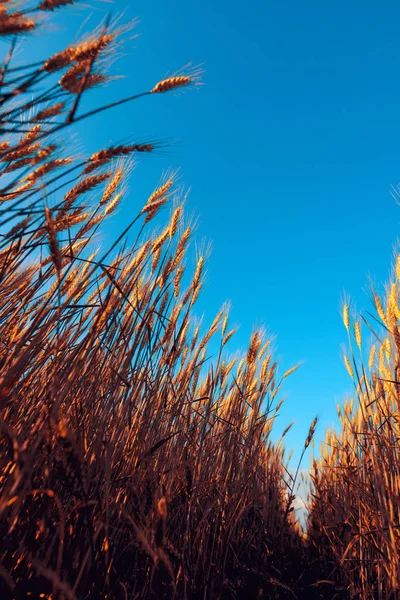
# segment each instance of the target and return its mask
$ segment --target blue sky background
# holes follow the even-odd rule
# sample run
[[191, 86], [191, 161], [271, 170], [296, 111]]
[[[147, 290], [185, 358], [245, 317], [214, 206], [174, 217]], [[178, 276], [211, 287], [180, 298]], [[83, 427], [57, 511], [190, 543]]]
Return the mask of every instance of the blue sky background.
[[40, 37], [32, 38], [29, 49], [34, 58], [64, 48], [88, 14], [92, 15], [85, 30], [98, 23], [106, 11], [125, 12], [124, 21], [139, 16], [138, 37], [127, 43], [114, 71], [127, 76], [94, 95], [85, 106], [148, 89], [164, 76], [189, 62], [205, 64], [205, 85], [189, 94], [154, 96], [94, 118], [78, 128], [82, 149], [89, 152], [114, 141], [158, 139], [176, 140], [170, 148], [157, 155], [142, 158], [131, 179], [129, 196], [109, 227], [110, 238], [120, 232], [127, 218], [136, 214], [166, 168], [181, 167], [181, 180], [192, 189], [187, 204], [188, 213], [198, 215], [197, 241], [212, 241], [206, 286], [198, 304], [210, 321], [226, 299], [232, 302], [232, 321], [241, 325], [235, 343], [244, 349], [254, 325], [262, 324], [277, 336], [276, 347], [283, 371], [302, 360], [304, 365], [286, 381], [284, 392], [287, 397], [276, 432], [278, 436], [290, 420], [296, 421], [286, 441], [298, 457], [314, 414], [321, 415], [316, 441], [322, 438], [325, 427], [336, 422], [336, 405], [352, 388], [342, 362], [340, 348], [346, 337], [340, 315], [340, 300], [346, 290], [360, 308], [369, 308], [368, 273], [378, 282], [387, 279], [399, 229], [400, 209], [390, 194], [390, 186], [400, 182], [400, 80], [398, 75], [400, 56], [400, 5], [396, 1], [368, 2], [338, 0], [334, 3], [254, 0], [251, 4], [224, 0], [183, 1], [139, 0], [117, 0], [112, 4], [94, 2], [84, 8], [63, 9], [56, 17], [57, 35], [49, 35], [46, 49]]

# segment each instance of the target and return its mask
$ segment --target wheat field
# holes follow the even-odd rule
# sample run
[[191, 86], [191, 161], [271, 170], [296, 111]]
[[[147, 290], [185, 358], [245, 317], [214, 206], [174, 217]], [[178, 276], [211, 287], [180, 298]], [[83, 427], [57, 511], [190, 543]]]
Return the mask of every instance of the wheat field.
[[[350, 347], [344, 361], [354, 384], [354, 400], [339, 409], [341, 429], [328, 432], [321, 453], [313, 458], [308, 522], [305, 532], [294, 516], [298, 474], [290, 473], [283, 438], [274, 443], [271, 433], [280, 405], [280, 387], [296, 366], [281, 374], [264, 330], [254, 330], [244, 355], [232, 359], [235, 336], [225, 307], [207, 325], [196, 318], [196, 301], [204, 281], [205, 257], [200, 252], [194, 265], [189, 253], [195, 227], [184, 211], [185, 191], [175, 172], [162, 173], [150, 196], [116, 239], [108, 240], [107, 220], [128, 195], [127, 184], [135, 156], [156, 151], [160, 143], [144, 139], [100, 149], [88, 157], [65, 153], [69, 127], [102, 111], [108, 112], [144, 96], [161, 95], [198, 85], [202, 72], [194, 68], [154, 82], [153, 88], [90, 110], [84, 109], [87, 90], [109, 83], [108, 67], [127, 29], [108, 19], [91, 35], [40, 62], [29, 64], [19, 61], [14, 49], [33, 31], [40, 41], [41, 19], [73, 4], [73, 0], [46, 0], [38, 4], [0, 2], [0, 34], [9, 47], [0, 71], [0, 171], [0, 598], [124, 599], [380, 598], [397, 598], [400, 587], [399, 552], [399, 359], [400, 353], [399, 308], [400, 261], [384, 299], [375, 294], [376, 316], [350, 316], [347, 302], [342, 313]], [[312, 443], [317, 419], [313, 420], [301, 451], [302, 457]], [[371, 350], [364, 347], [362, 329], [374, 332], [375, 342]], [[219, 350], [213, 361], [207, 360], [210, 343]], [[98, 242], [101, 231], [107, 242]]]

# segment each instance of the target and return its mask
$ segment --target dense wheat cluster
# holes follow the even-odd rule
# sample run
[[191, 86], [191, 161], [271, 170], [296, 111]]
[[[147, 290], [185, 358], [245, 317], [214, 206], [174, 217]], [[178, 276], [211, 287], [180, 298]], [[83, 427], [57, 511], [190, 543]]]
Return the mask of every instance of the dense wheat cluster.
[[[107, 82], [102, 68], [118, 42], [118, 31], [107, 23], [85, 40], [31, 66], [13, 59], [18, 35], [38, 27], [42, 13], [72, 2], [47, 1], [31, 7], [1, 3], [0, 34], [13, 37], [1, 72], [0, 127], [1, 190], [0, 230], [0, 598], [10, 598], [235, 598], [287, 592], [286, 581], [296, 573], [284, 551], [299, 546], [295, 523], [290, 520], [292, 496], [288, 497], [282, 445], [275, 446], [269, 441], [280, 387], [276, 364], [261, 330], [253, 332], [247, 354], [236, 359], [226, 348], [233, 335], [226, 310], [221, 310], [207, 329], [196, 319], [194, 306], [203, 282], [204, 257], [199, 255], [193, 270], [186, 268], [186, 255], [193, 232], [184, 215], [181, 190], [173, 173], [167, 174], [128, 226], [107, 250], [98, 248], [96, 234], [124, 197], [131, 159], [138, 153], [151, 153], [157, 145], [144, 141], [104, 148], [84, 159], [63, 152], [63, 131], [72, 124], [106, 107], [84, 110], [87, 89]], [[189, 73], [161, 80], [146, 94], [163, 93], [195, 83], [197, 76]], [[207, 345], [212, 342], [215, 356], [211, 361]], [[160, 211], [168, 215], [160, 227]]]
[[[375, 292], [373, 299], [377, 313], [351, 322], [348, 305], [344, 304], [343, 319], [348, 333], [350, 354], [344, 357], [346, 367], [354, 383], [355, 396], [338, 409], [342, 430], [338, 433], [328, 431], [319, 460], [314, 462], [313, 470], [314, 494], [310, 519], [310, 538], [331, 578], [344, 584], [351, 597], [366, 599], [373, 598], [397, 598], [400, 587], [400, 409], [400, 351], [399, 316], [400, 256], [393, 280], [388, 287], [384, 301]], [[362, 338], [361, 323], [374, 340], [366, 361]]]

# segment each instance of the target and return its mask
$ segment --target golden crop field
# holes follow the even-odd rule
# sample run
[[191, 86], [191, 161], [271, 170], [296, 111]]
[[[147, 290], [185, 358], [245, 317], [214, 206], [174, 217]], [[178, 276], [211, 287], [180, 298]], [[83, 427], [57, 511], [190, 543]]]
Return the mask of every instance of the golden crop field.
[[[108, 218], [127, 197], [127, 182], [135, 155], [156, 152], [160, 142], [143, 139], [101, 148], [89, 156], [68, 153], [69, 127], [102, 111], [111, 120], [113, 110], [140, 97], [167, 94], [199, 84], [201, 72], [195, 68], [155, 82], [153, 87], [87, 111], [82, 106], [89, 89], [108, 83], [108, 72], [127, 29], [109, 19], [87, 37], [40, 62], [21, 62], [14, 49], [32, 33], [40, 44], [41, 15], [69, 9], [74, 0], [45, 0], [41, 3], [0, 1], [0, 34], [8, 50], [0, 72], [0, 541], [0, 599], [46, 598], [71, 600], [126, 599], [228, 600], [260, 598], [385, 599], [400, 597], [400, 347], [399, 318], [400, 258], [385, 297], [374, 296], [376, 315], [353, 317], [346, 302], [342, 314], [350, 348], [344, 362], [354, 383], [354, 399], [338, 408], [341, 430], [326, 432], [326, 443], [313, 459], [308, 521], [305, 531], [296, 520], [293, 510], [299, 473], [289, 473], [283, 438], [275, 443], [271, 437], [281, 386], [296, 366], [281, 374], [264, 332], [256, 329], [241, 360], [231, 356], [235, 331], [224, 308], [207, 327], [194, 318], [194, 307], [203, 283], [206, 257], [200, 253], [194, 265], [187, 255], [195, 227], [185, 213], [183, 189], [176, 172], [166, 172], [154, 186], [154, 191], [115, 240], [106, 235]], [[318, 419], [314, 419], [300, 453], [309, 452]], [[363, 346], [363, 330], [374, 335], [373, 348]], [[219, 350], [213, 363], [207, 362], [209, 343]], [[106, 249], [97, 242], [100, 231], [106, 239]]]

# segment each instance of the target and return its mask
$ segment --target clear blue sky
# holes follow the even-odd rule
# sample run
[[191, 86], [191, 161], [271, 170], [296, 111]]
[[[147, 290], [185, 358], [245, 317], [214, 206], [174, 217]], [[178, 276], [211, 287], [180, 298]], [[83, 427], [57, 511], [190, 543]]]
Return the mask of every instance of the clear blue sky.
[[[244, 348], [255, 324], [263, 324], [277, 336], [276, 345], [283, 371], [301, 360], [305, 363], [283, 386], [287, 398], [277, 430], [278, 434], [290, 419], [296, 422], [286, 442], [298, 452], [315, 412], [321, 416], [317, 439], [321, 437], [326, 426], [336, 422], [336, 402], [352, 389], [341, 359], [340, 346], [346, 338], [339, 311], [341, 297], [346, 290], [360, 307], [370, 308], [367, 278], [369, 272], [379, 282], [387, 278], [398, 233], [400, 210], [388, 191], [400, 181], [400, 37], [399, 33], [400, 5], [394, 1], [338, 1], [334, 3], [254, 0], [251, 4], [224, 0], [183, 1], [141, 0], [118, 0], [113, 4], [92, 2], [92, 9], [65, 9], [57, 16], [58, 34], [48, 45], [57, 51], [73, 38], [72, 31], [91, 11], [93, 26], [111, 7], [115, 14], [126, 9], [124, 21], [139, 16], [138, 37], [127, 45], [115, 69], [127, 77], [95, 97], [109, 100], [112, 95], [146, 90], [167, 73], [189, 63], [205, 63], [205, 86], [183, 96], [168, 95], [148, 98], [96, 118], [80, 129], [85, 150], [97, 149], [113, 140], [160, 138], [178, 140], [167, 152], [143, 159], [132, 177], [129, 198], [110, 226], [110, 237], [120, 230], [126, 218], [138, 210], [166, 167], [181, 167], [182, 181], [192, 189], [186, 210], [199, 216], [197, 240], [212, 240], [207, 282], [198, 306], [210, 320], [226, 299], [232, 302], [232, 320], [241, 325], [235, 343]], [[43, 51], [37, 38], [35, 53]]]

